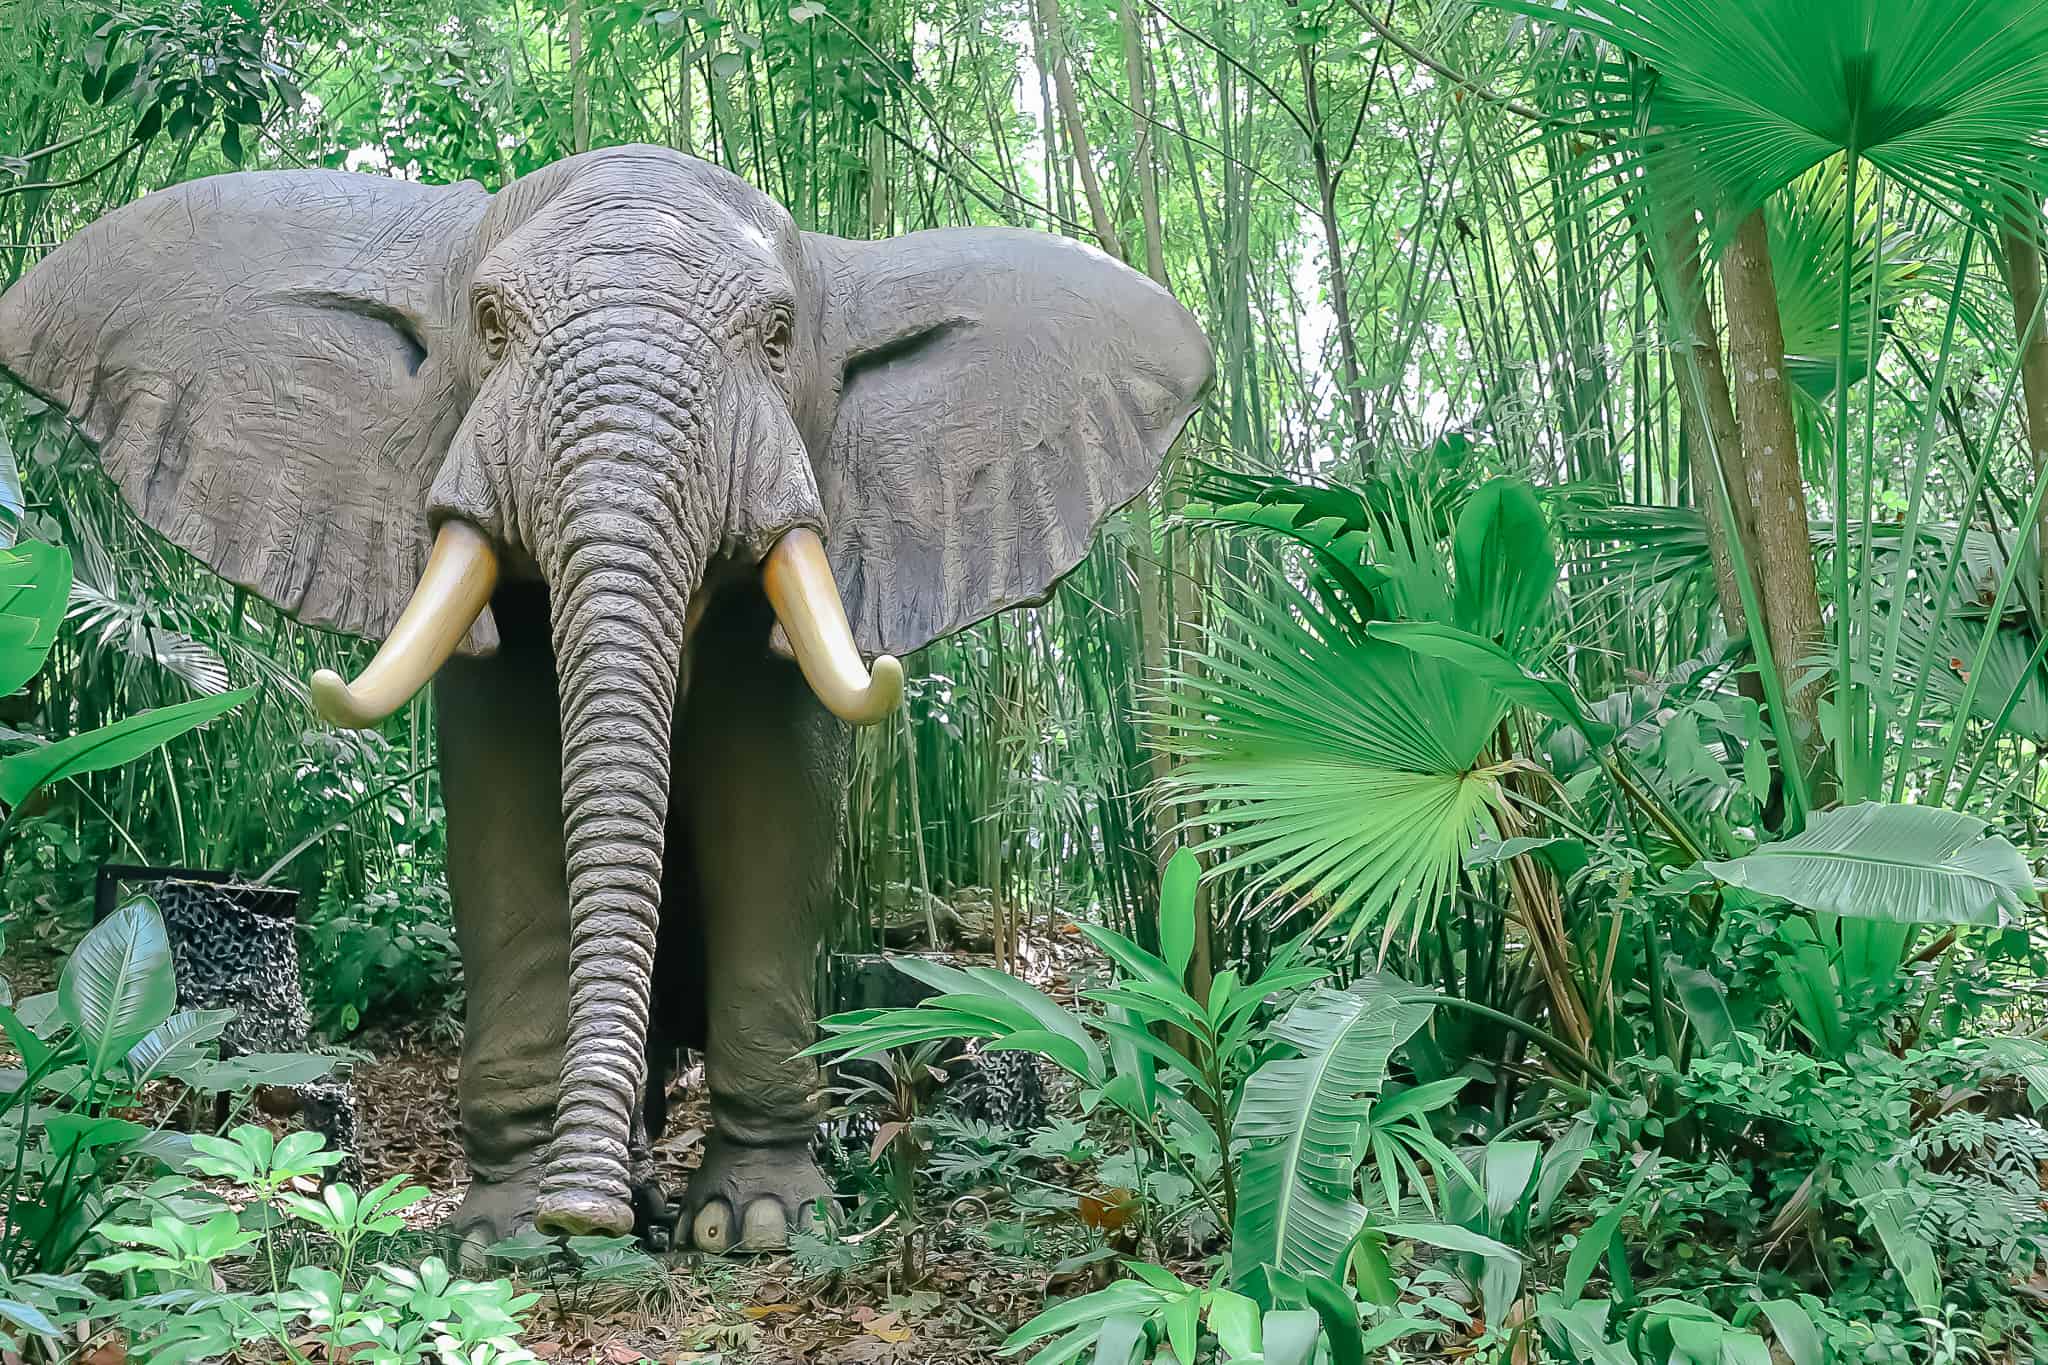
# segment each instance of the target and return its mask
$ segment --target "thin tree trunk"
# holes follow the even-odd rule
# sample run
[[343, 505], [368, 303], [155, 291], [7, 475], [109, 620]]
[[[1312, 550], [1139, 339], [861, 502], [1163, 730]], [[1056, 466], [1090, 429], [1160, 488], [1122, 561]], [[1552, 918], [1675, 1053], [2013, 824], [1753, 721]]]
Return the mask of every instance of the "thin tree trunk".
[[[1729, 336], [1729, 348], [1756, 541], [1756, 586], [1768, 618], [1766, 624], [1777, 675], [1793, 714], [1801, 764], [1815, 768], [1823, 747], [1817, 716], [1825, 688], [1819, 681], [1801, 688], [1797, 683], [1824, 644], [1810, 529], [1785, 360], [1785, 348], [1765, 221], [1759, 209], [1743, 221], [1721, 269]], [[1817, 773], [1812, 789], [1817, 804], [1825, 800], [1826, 775]]]
[[590, 150], [589, 97], [588, 73], [583, 44], [583, 0], [570, 0], [567, 37], [572, 86], [572, 151], [579, 154]]
[[[1315, 57], [1310, 42], [1297, 38], [1295, 50], [1303, 85], [1311, 158], [1318, 190], [1318, 209], [1327, 260], [1330, 301], [1339, 343], [1344, 397], [1362, 473], [1370, 473], [1372, 461], [1367, 441], [1368, 429], [1362, 375], [1355, 330], [1352, 319], [1345, 266], [1346, 258], [1337, 213], [1337, 175], [1333, 172], [1321, 107]], [[1289, 0], [1290, 9], [1299, 9], [1296, 0]]]
[[683, 40], [677, 49], [679, 149], [686, 154], [695, 156], [694, 135], [694, 71], [691, 62], [686, 28]]
[[[1149, 112], [1148, 64], [1136, 9], [1139, 0], [1123, 0], [1119, 7], [1127, 80], [1127, 100], [1133, 116], [1133, 159], [1136, 171], [1146, 271], [1156, 283], [1168, 287]], [[1136, 583], [1139, 611], [1142, 679], [1156, 688], [1165, 680], [1172, 609], [1169, 582], [1162, 570], [1163, 547], [1155, 514], [1155, 496], [1163, 510], [1165, 499], [1164, 479], [1159, 490], [1147, 490], [1132, 504], [1131, 515], [1138, 544], [1130, 559]], [[1173, 766], [1165, 744], [1164, 717], [1156, 704], [1147, 716], [1146, 737], [1148, 768], [1154, 789], [1160, 791]], [[1150, 844], [1160, 871], [1179, 844], [1168, 811], [1150, 807]]]
[[879, 124], [870, 124], [867, 130], [868, 175], [867, 216], [868, 235], [872, 239], [887, 235], [891, 220], [886, 139]]
[[[2031, 467], [2037, 479], [2048, 456], [2048, 318], [2034, 321], [2042, 306], [2044, 284], [2041, 242], [2038, 225], [2009, 220], [2001, 232], [2002, 250], [2006, 260], [2017, 338], [2024, 339], [2020, 369]], [[2048, 503], [2044, 503], [2035, 533], [2037, 545], [2045, 551], [2041, 556], [2042, 580], [2036, 584], [2036, 620], [2048, 621]]]
[[1060, 218], [1071, 220], [1071, 206], [1067, 201], [1067, 183], [1059, 168], [1056, 106], [1050, 82], [1051, 61], [1048, 36], [1042, 21], [1042, 9], [1034, 3], [1028, 12], [1033, 39], [1040, 99], [1043, 151], [1044, 203], [1054, 216], [1047, 223], [1048, 230], [1061, 231]]
[[1038, 0], [1040, 23], [1049, 51], [1052, 77], [1072, 159], [1078, 171], [1089, 208], [1092, 227], [1104, 250], [1120, 260], [1126, 259], [1122, 244], [1114, 226], [1094, 164], [1084, 120], [1075, 90], [1068, 54], [1068, 43], [1057, 0]]
[[1133, 160], [1137, 181], [1147, 273], [1155, 282], [1170, 289], [1163, 253], [1163, 233], [1152, 132], [1149, 65], [1137, 11], [1138, 0], [1122, 0], [1119, 9], [1126, 65], [1129, 104], [1133, 114]]

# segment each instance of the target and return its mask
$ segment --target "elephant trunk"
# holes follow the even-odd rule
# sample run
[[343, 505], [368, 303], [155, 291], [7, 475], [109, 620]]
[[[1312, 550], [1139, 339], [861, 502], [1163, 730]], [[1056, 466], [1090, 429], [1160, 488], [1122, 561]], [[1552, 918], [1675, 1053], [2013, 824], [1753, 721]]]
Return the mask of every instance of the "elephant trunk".
[[562, 415], [560, 481], [541, 517], [540, 566], [548, 581], [560, 695], [563, 815], [571, 942], [567, 1032], [553, 1136], [542, 1174], [537, 1224], [547, 1232], [624, 1234], [632, 1229], [628, 1136], [645, 1077], [645, 1051], [671, 780], [671, 728], [679, 686], [688, 601], [702, 574], [716, 510], [686, 506], [665, 470], [674, 464], [673, 450], [691, 448], [690, 435], [648, 415], [679, 408], [652, 402], [635, 412], [589, 408]]

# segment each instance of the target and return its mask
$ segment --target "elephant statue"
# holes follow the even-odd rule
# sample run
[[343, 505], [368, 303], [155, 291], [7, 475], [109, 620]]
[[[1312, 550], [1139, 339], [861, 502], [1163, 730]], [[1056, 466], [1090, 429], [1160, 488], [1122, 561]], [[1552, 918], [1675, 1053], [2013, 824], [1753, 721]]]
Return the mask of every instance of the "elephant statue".
[[1144, 489], [1214, 375], [1206, 339], [1166, 291], [1100, 252], [1049, 233], [941, 228], [868, 243], [798, 230], [788, 212], [732, 173], [664, 148], [622, 145], [560, 160], [499, 191], [317, 170], [233, 173], [156, 192], [83, 229], [0, 296], [0, 367], [69, 415], [143, 520], [217, 571], [309, 624], [383, 641], [360, 677], [314, 676], [314, 705], [334, 724], [375, 726], [433, 679], [448, 827], [448, 873], [469, 1000], [458, 1097], [471, 1183], [454, 1225], [481, 1241], [522, 1230], [619, 1234], [648, 1224], [664, 1085], [682, 1045], [703, 1048], [715, 1126], [682, 1207], [689, 1236], [704, 1250], [776, 1246], [826, 1187], [808, 1152], [818, 1115], [818, 1071], [793, 1056], [814, 1039], [813, 979], [846, 794], [847, 724], [875, 724], [901, 701], [900, 655], [1006, 607], [1039, 599], [1079, 561], [1103, 516]]

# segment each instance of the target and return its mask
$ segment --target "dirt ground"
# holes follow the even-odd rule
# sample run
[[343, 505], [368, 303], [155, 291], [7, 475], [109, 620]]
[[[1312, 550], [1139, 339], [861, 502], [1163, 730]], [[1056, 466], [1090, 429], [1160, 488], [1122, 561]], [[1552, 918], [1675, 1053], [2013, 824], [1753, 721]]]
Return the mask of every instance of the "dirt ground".
[[[527, 1345], [548, 1360], [607, 1363], [725, 1361], [770, 1365], [993, 1361], [1000, 1339], [1041, 1307], [1054, 1279], [1042, 1265], [992, 1254], [972, 1244], [987, 1205], [958, 1199], [935, 1232], [922, 1281], [908, 1288], [897, 1280], [893, 1255], [851, 1273], [804, 1278], [787, 1256], [711, 1257], [688, 1253], [663, 1256], [666, 1280], [601, 1287], [533, 1285], [545, 1294], [533, 1317]], [[425, 1231], [451, 1214], [467, 1178], [455, 1124], [456, 1054], [410, 1039], [358, 1042], [378, 1057], [355, 1065], [360, 1154], [368, 1184], [404, 1172], [437, 1193], [411, 1210], [409, 1221]], [[686, 1076], [678, 1086], [668, 1134], [656, 1151], [666, 1185], [679, 1191], [697, 1162], [707, 1122], [699, 1076]]]
[[[667, 1275], [661, 1283], [550, 1290], [533, 1315], [529, 1344], [542, 1357], [566, 1362], [725, 1361], [764, 1365], [835, 1365], [895, 1361], [951, 1365], [994, 1361], [1001, 1341], [1053, 1297], [1098, 1288], [1115, 1269], [1101, 1237], [1069, 1212], [1020, 1213], [994, 1185], [954, 1193], [943, 1207], [927, 1210], [921, 1273], [912, 1284], [902, 1280], [896, 1255], [886, 1251], [845, 1272], [805, 1275], [789, 1256], [712, 1257], [683, 1252], [661, 1257]], [[360, 1154], [369, 1183], [404, 1172], [437, 1193], [411, 1211], [411, 1223], [425, 1231], [446, 1222], [468, 1179], [456, 1128], [457, 1045], [420, 1036], [372, 1036], [352, 1042], [375, 1059], [355, 1064]], [[1062, 1001], [1074, 999], [1076, 980], [1100, 961], [1071, 926], [1034, 925], [1022, 937], [1015, 966], [1021, 975]], [[691, 1069], [673, 1086], [667, 1133], [655, 1152], [665, 1188], [680, 1193], [699, 1159], [709, 1121], [700, 1070]], [[992, 1217], [1028, 1230], [1033, 1259], [998, 1253], [986, 1234]], [[948, 953], [954, 962], [989, 964], [987, 956]]]

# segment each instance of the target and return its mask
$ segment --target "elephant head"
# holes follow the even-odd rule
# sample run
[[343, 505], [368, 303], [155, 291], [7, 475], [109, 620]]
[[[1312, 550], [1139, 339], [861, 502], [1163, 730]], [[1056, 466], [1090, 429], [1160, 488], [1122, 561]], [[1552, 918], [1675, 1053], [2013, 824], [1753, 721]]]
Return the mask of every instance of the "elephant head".
[[244, 173], [149, 195], [83, 231], [0, 298], [0, 365], [71, 415], [144, 519], [216, 570], [310, 623], [384, 640], [357, 680], [315, 676], [315, 705], [338, 724], [374, 724], [403, 704], [454, 651], [493, 648], [492, 590], [502, 576], [545, 581], [560, 685], [564, 832], [573, 948], [568, 1049], [539, 1212], [544, 1227], [626, 1231], [628, 1121], [642, 1080], [675, 710], [694, 606], [712, 572], [758, 571], [790, 651], [825, 706], [856, 724], [878, 721], [901, 697], [897, 654], [1045, 591], [1081, 558], [1100, 518], [1143, 488], [1212, 376], [1211, 353], [1192, 320], [1162, 289], [1096, 251], [1044, 233], [940, 229], [867, 244], [798, 231], [787, 213], [732, 174], [664, 149], [628, 146], [561, 161], [497, 193], [329, 172]]

